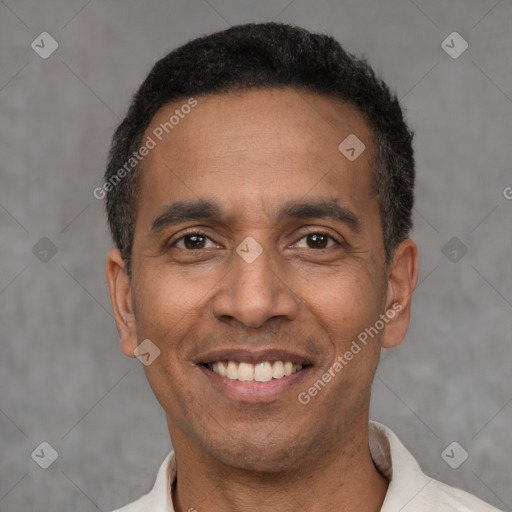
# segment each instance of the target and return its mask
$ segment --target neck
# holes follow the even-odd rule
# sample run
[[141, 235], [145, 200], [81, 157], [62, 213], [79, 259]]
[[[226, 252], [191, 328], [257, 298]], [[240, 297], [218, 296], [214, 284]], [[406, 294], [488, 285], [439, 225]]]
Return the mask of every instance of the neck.
[[[344, 433], [341, 440], [320, 453], [315, 449], [310, 458], [304, 460], [294, 468], [277, 472], [257, 472], [227, 466], [204, 452], [198, 453], [196, 445], [174, 441], [177, 466], [177, 481], [171, 490], [175, 512], [218, 512], [228, 510], [246, 510], [294, 512], [298, 510], [333, 512], [376, 512], [380, 510], [387, 491], [388, 481], [376, 468], [371, 457], [368, 445], [367, 424], [357, 429], [352, 429], [354, 433]], [[178, 435], [178, 441], [185, 441]]]

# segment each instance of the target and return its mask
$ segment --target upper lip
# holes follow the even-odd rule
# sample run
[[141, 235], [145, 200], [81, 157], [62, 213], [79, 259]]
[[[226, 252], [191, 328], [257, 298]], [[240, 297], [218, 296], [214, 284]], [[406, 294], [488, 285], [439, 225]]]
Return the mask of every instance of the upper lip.
[[193, 360], [197, 364], [213, 363], [219, 361], [230, 361], [245, 362], [255, 364], [267, 361], [291, 361], [293, 364], [308, 365], [314, 364], [311, 358], [299, 353], [278, 349], [251, 350], [240, 348], [230, 349], [217, 349], [200, 355]]

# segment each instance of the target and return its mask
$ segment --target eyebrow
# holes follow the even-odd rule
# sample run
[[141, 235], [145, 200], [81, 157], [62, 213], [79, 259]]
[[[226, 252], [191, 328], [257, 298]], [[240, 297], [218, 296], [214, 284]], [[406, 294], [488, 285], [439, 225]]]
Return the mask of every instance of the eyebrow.
[[[345, 224], [355, 233], [359, 233], [361, 229], [360, 222], [356, 215], [350, 210], [337, 204], [336, 200], [322, 200], [308, 200], [290, 201], [284, 204], [279, 211], [276, 221], [281, 222], [288, 219], [310, 219], [317, 218], [328, 219]], [[166, 207], [162, 213], [155, 218], [152, 224], [151, 232], [156, 235], [165, 228], [187, 221], [200, 220], [219, 220], [225, 216], [220, 205], [214, 201], [202, 199], [197, 201], [176, 201]]]

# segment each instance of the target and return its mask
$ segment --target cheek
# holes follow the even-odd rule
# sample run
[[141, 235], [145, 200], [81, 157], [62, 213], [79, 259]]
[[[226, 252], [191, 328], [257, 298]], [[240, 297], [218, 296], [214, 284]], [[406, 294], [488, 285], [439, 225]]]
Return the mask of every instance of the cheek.
[[182, 334], [186, 329], [188, 318], [194, 315], [194, 311], [200, 303], [204, 292], [199, 284], [179, 278], [175, 272], [171, 276], [169, 271], [160, 271], [156, 269], [151, 269], [148, 265], [147, 272], [140, 276], [139, 281], [140, 285], [136, 286], [136, 319], [139, 338], [147, 337], [151, 339], [151, 335], [164, 344], [163, 349], [172, 345], [172, 341], [180, 338]]
[[[134, 298], [138, 340], [150, 339], [160, 350], [160, 354], [155, 363], [145, 367], [149, 381], [164, 378], [174, 381], [178, 379], [183, 380], [186, 376], [181, 368], [191, 364], [188, 357], [193, 351], [194, 339], [189, 335], [197, 328], [198, 318], [204, 310], [205, 285], [191, 280], [181, 279], [174, 273], [153, 270], [148, 266], [147, 273], [139, 275], [138, 281], [134, 283], [135, 291]], [[187, 347], [183, 341], [187, 337]]]
[[164, 356], [155, 361], [152, 365], [145, 367], [145, 371], [148, 382], [161, 406], [166, 412], [170, 411], [174, 411], [173, 416], [177, 419], [181, 417], [186, 417], [187, 413], [190, 409], [190, 405], [194, 400], [194, 396], [190, 387], [185, 385], [186, 381], [178, 366]]
[[368, 271], [363, 262], [354, 262], [340, 268], [321, 285], [303, 290], [303, 296], [307, 306], [316, 318], [319, 324], [324, 327], [332, 341], [334, 352], [344, 351], [346, 346], [361, 332], [375, 323], [382, 311], [384, 289], [381, 285], [382, 278], [378, 278]]
[[194, 390], [189, 383], [198, 377], [190, 375], [195, 369], [188, 356], [192, 347], [183, 350], [182, 340], [191, 341], [187, 336], [193, 329], [194, 319], [189, 313], [190, 308], [185, 305], [186, 299], [178, 294], [170, 294], [165, 287], [152, 290], [146, 297], [148, 306], [140, 312], [138, 333], [140, 339], [150, 338], [160, 350], [159, 356], [149, 365], [144, 367], [147, 380], [157, 400], [165, 411], [170, 411], [177, 422], [183, 421], [189, 415], [190, 405], [194, 400]]

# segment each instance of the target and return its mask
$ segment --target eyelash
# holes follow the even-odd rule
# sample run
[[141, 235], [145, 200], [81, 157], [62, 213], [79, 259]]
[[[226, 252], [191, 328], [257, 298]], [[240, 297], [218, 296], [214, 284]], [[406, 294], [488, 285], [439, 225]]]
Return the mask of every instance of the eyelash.
[[[326, 236], [335, 242], [336, 246], [342, 247], [346, 247], [347, 244], [339, 240], [328, 232], [322, 231], [310, 231], [312, 232], [306, 233], [299, 238], [299, 241], [308, 236], [316, 234], [319, 235]], [[213, 242], [213, 240], [204, 232], [200, 230], [196, 230], [186, 233], [179, 238], [174, 241], [169, 245], [169, 249], [175, 247], [178, 242], [184, 239], [188, 236], [199, 235], [204, 237]], [[190, 252], [200, 251], [202, 249], [181, 249]], [[317, 251], [325, 250], [329, 248], [325, 248], [323, 249], [317, 249]]]

